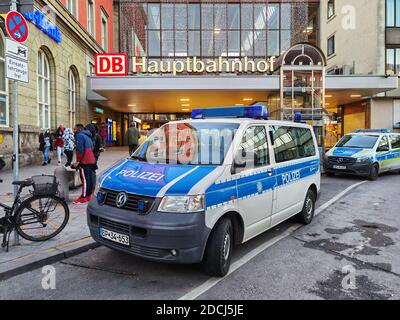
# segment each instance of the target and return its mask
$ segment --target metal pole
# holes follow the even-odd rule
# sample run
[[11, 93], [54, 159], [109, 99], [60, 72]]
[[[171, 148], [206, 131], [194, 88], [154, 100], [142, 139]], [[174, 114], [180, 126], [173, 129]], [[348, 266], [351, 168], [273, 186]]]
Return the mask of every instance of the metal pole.
[[[19, 119], [18, 114], [19, 116], [18, 105], [18, 82], [14, 80], [12, 81], [13, 99], [12, 107], [13, 117], [13, 181], [19, 180]], [[11, 11], [17, 11], [17, 0], [12, 0], [10, 8]], [[14, 230], [14, 244], [19, 246], [19, 238], [18, 233]], [[18, 186], [14, 186], [14, 198], [16, 197], [18, 190]]]

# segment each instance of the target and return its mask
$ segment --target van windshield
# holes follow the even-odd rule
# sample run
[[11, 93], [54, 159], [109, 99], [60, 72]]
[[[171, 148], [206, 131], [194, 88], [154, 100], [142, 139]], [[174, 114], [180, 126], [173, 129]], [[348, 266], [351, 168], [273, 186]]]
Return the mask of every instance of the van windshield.
[[228, 123], [198, 123], [184, 122], [182, 123], [175, 123], [167, 124], [157, 130], [133, 153], [132, 158], [136, 160], [153, 163], [194, 165], [221, 165], [224, 161], [226, 155], [231, 145], [237, 130], [240, 124]]
[[368, 149], [372, 149], [375, 145], [378, 138], [378, 136], [370, 135], [346, 135], [340, 140], [336, 146], [337, 147], [353, 148]]

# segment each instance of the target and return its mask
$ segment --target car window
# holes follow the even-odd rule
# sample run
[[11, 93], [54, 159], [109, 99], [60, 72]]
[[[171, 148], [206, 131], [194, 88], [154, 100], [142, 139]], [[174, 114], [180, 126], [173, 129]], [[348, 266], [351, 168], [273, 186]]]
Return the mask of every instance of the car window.
[[268, 143], [266, 130], [264, 126], [253, 126], [248, 128], [247, 128], [242, 138], [242, 141], [240, 146], [242, 151], [246, 152], [250, 152], [254, 153], [255, 157], [254, 162], [254, 167], [256, 168], [265, 166], [270, 163], [269, 156]]
[[379, 143], [378, 150], [388, 150], [389, 148], [389, 140], [387, 136], [383, 136]]
[[400, 149], [400, 135], [391, 135], [390, 137], [392, 148], [393, 149]]

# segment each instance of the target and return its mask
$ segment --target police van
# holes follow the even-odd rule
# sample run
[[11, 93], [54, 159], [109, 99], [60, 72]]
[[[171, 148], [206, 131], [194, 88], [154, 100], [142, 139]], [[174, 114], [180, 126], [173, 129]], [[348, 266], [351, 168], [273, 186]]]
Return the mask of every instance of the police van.
[[320, 189], [320, 161], [317, 142], [311, 127], [305, 124], [267, 120], [267, 108], [263, 106], [232, 107], [193, 110], [192, 119], [168, 123], [157, 130], [133, 153], [131, 158], [119, 162], [103, 173], [99, 180], [95, 197], [90, 203], [87, 210], [88, 223], [92, 237], [105, 246], [153, 261], [188, 264], [203, 262], [205, 271], [211, 276], [225, 276], [229, 270], [233, 246], [247, 241], [295, 215], [303, 224], [310, 224], [314, 216], [315, 205]]
[[324, 169], [328, 175], [333, 175], [337, 173], [351, 174], [365, 177], [371, 180], [376, 180], [381, 172], [400, 170], [400, 133], [392, 133], [386, 129], [380, 129], [378, 130], [357, 130], [356, 132], [345, 135], [332, 149], [327, 152], [324, 161]]

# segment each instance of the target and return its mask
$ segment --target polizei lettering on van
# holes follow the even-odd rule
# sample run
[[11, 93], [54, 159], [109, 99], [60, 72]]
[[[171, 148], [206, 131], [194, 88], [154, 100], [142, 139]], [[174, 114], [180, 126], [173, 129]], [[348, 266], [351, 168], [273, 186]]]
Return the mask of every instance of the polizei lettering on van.
[[158, 182], [166, 176], [163, 174], [152, 172], [143, 172], [132, 170], [122, 170], [115, 175], [118, 176], [122, 175], [123, 177], [139, 179]]
[[299, 180], [300, 180], [300, 171], [298, 170], [299, 171], [295, 171], [283, 174], [282, 177], [282, 183], [284, 184], [288, 184], [293, 183]]

